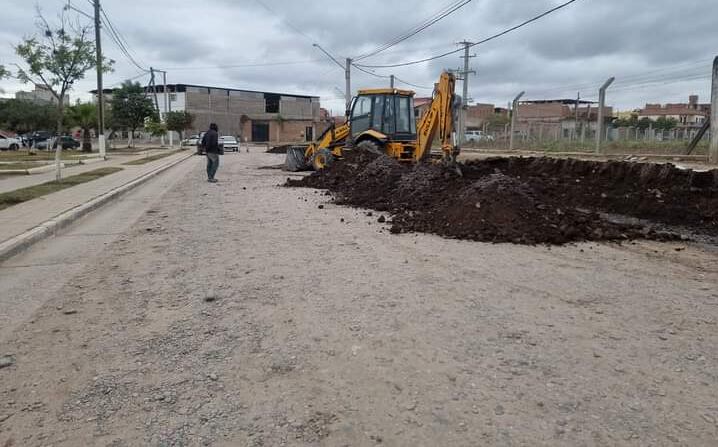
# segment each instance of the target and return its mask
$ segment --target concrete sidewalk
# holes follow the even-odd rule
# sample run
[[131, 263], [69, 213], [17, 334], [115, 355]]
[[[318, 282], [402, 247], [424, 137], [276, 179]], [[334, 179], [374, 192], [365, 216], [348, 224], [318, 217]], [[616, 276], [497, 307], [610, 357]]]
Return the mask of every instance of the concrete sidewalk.
[[[0, 247], [12, 242], [14, 245], [18, 238], [22, 238], [55, 219], [52, 225], [64, 226], [68, 222], [58, 222], [58, 216], [63, 216], [60, 220], [68, 220], [64, 217], [70, 212], [94, 201], [99, 206], [105, 202], [99, 203], [99, 199], [114, 191], [118, 191], [161, 168], [173, 165], [192, 156], [192, 151], [184, 151], [143, 165], [129, 166], [122, 166], [123, 170], [113, 174], [10, 207], [0, 211], [0, 227], [2, 231], [0, 238]], [[74, 174], [89, 170], [117, 165], [138, 157], [133, 157], [120, 160], [113, 160], [109, 163], [99, 163], [86, 166], [71, 172]], [[36, 242], [41, 237], [33, 237], [32, 242]], [[0, 261], [4, 254], [0, 253]], [[40, 231], [45, 235], [46, 231]]]
[[[150, 150], [147, 152], [141, 152], [132, 155], [122, 154], [109, 154], [107, 159], [103, 161], [91, 162], [84, 164], [79, 164], [67, 165], [62, 171], [64, 177], [80, 174], [100, 168], [118, 166], [130, 161], [139, 159], [171, 150]], [[0, 178], [0, 193], [10, 192], [14, 190], [37, 185], [55, 180], [55, 170], [44, 173], [32, 175], [12, 175], [5, 178]]]

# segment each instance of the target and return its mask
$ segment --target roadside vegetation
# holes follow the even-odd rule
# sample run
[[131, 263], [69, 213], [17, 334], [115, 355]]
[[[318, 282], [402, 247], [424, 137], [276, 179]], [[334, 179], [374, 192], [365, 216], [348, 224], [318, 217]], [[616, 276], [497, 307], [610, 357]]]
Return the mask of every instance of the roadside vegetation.
[[123, 168], [115, 167], [107, 167], [64, 178], [61, 182], [52, 181], [41, 184], [4, 193], [0, 193], [0, 210], [40, 197], [87, 182], [121, 171]]

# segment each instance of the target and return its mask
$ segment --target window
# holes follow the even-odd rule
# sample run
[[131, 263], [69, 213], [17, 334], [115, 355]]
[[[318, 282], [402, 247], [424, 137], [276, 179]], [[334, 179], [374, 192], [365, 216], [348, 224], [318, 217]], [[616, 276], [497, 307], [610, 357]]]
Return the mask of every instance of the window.
[[280, 95], [266, 94], [264, 95], [265, 101], [265, 113], [280, 113]]
[[351, 116], [351, 126], [353, 135], [357, 135], [369, 129], [371, 124], [371, 119], [372, 97], [368, 96], [358, 96], [354, 103]]
[[383, 97], [384, 99], [384, 125], [383, 132], [387, 134], [392, 135], [395, 133], [396, 127], [394, 100], [396, 97], [387, 95]]
[[380, 130], [383, 129], [384, 112], [384, 105], [382, 96], [375, 96], [373, 99], [373, 111], [372, 128]]

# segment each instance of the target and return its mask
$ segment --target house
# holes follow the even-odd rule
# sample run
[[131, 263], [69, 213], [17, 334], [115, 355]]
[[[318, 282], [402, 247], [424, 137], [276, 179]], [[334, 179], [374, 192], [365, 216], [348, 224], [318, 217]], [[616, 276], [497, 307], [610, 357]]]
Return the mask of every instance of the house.
[[654, 121], [660, 118], [674, 119], [678, 124], [677, 129], [689, 129], [700, 128], [709, 117], [711, 112], [711, 104], [699, 104], [699, 97], [696, 95], [690, 95], [687, 103], [665, 104], [666, 105], [656, 104], [647, 104], [643, 109], [639, 110], [638, 115], [639, 120], [643, 118], [648, 118]]
[[480, 103], [467, 106], [466, 123], [466, 130], [477, 130], [482, 129], [484, 125], [491, 116], [495, 114], [495, 108], [494, 104], [485, 104]]
[[[545, 99], [547, 100], [520, 101], [518, 108], [517, 132], [531, 136], [561, 138], [575, 138], [595, 135], [598, 121], [598, 108], [593, 101], [570, 99]], [[606, 122], [610, 122], [613, 114], [613, 107], [604, 107], [603, 111]]]
[[[244, 141], [263, 142], [289, 142], [312, 141], [325, 126], [322, 122], [319, 97], [313, 96], [289, 94], [187, 84], [167, 84], [169, 111], [186, 111], [194, 116], [193, 128], [189, 130], [197, 133], [206, 129], [212, 122], [217, 124], [221, 134], [240, 136]], [[147, 94], [154, 98], [155, 94], [160, 111], [164, 111], [164, 85], [153, 87], [144, 87]], [[106, 100], [113, 91], [105, 92]]]

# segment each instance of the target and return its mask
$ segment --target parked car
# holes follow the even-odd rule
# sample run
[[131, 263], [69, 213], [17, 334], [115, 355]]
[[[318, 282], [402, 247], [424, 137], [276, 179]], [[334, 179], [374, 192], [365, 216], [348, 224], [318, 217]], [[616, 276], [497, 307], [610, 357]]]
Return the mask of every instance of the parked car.
[[78, 149], [81, 145], [80, 141], [71, 136], [66, 135], [60, 137], [55, 141], [53, 145], [53, 149], [56, 149], [58, 145], [58, 141], [60, 143], [63, 150], [70, 149]]
[[486, 134], [482, 131], [478, 130], [469, 130], [471, 131], [466, 131], [465, 136], [465, 142], [482, 142], [493, 141], [496, 139], [491, 135]]
[[226, 153], [231, 151], [235, 152], [239, 152], [239, 144], [236, 138], [232, 136], [222, 136], [219, 143], [223, 148]]
[[181, 143], [182, 146], [196, 146], [199, 142], [199, 135], [193, 135], [183, 140]]
[[48, 131], [34, 131], [30, 136], [28, 141], [31, 146], [37, 149], [48, 149], [49, 140], [54, 135]]
[[12, 137], [8, 137], [0, 134], [0, 150], [18, 150], [22, 145], [22, 141], [18, 138]]

